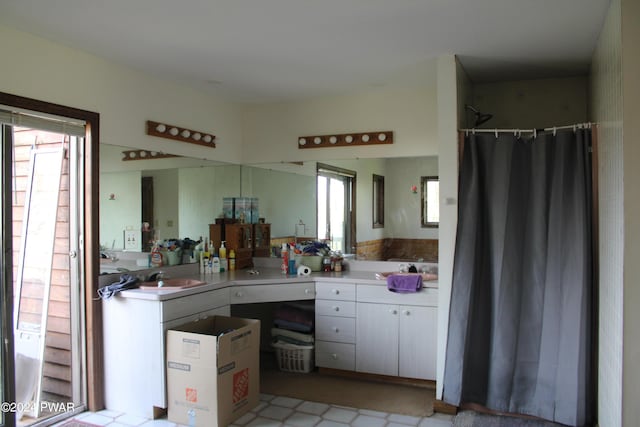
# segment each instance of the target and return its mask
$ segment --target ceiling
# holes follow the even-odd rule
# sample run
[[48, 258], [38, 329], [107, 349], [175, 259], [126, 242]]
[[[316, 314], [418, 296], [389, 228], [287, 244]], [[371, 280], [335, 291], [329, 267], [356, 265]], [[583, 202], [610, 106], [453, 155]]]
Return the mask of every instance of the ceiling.
[[585, 75], [611, 0], [194, 0], [1, 0], [0, 5], [0, 24], [66, 45], [155, 76], [185, 84], [240, 102], [274, 102], [337, 94], [393, 84], [419, 72], [422, 65], [443, 54], [456, 54], [473, 82], [481, 82]]

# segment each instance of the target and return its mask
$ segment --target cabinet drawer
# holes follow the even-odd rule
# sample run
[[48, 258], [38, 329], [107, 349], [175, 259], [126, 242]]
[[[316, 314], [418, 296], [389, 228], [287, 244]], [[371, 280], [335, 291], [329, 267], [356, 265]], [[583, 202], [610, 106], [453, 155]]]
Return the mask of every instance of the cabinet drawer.
[[315, 328], [316, 332], [316, 339], [319, 340], [348, 343], [355, 343], [356, 320], [353, 318], [330, 316], [321, 316], [317, 315]]
[[324, 300], [316, 299], [316, 303], [315, 305], [316, 311], [316, 315], [328, 316], [349, 317], [355, 317], [356, 309], [356, 305], [355, 301]]
[[315, 298], [315, 288], [313, 283], [282, 283], [284, 284], [261, 285], [237, 286], [233, 286], [229, 288], [231, 304], [239, 304], [286, 301], [305, 300]]
[[350, 301], [355, 300], [356, 290], [355, 284], [351, 283], [341, 283], [319, 282], [316, 285], [317, 299], [343, 300]]
[[320, 341], [316, 341], [316, 348], [315, 353], [317, 366], [327, 368], [347, 370], [355, 371], [355, 345], [353, 344]]
[[363, 302], [410, 305], [425, 306], [430, 306], [437, 307], [438, 303], [438, 290], [433, 288], [422, 288], [419, 292], [411, 293], [404, 293], [390, 292], [386, 286], [374, 285], [361, 285], [359, 284], [357, 288], [357, 302]]
[[226, 288], [217, 290], [204, 292], [174, 299], [163, 301], [161, 305], [161, 321], [165, 322], [191, 315], [195, 313], [204, 312], [212, 309], [229, 305], [229, 290]]

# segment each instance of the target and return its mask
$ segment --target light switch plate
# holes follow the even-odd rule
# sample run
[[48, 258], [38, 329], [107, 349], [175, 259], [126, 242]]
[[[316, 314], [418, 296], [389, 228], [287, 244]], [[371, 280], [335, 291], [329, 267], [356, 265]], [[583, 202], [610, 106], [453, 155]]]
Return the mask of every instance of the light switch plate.
[[140, 250], [141, 248], [140, 244], [141, 236], [139, 231], [135, 230], [124, 230], [124, 250]]

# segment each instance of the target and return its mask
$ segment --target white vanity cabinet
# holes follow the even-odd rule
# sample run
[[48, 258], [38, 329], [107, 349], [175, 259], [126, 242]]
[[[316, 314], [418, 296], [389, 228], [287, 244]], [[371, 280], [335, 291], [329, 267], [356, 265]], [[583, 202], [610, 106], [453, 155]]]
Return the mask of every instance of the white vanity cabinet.
[[166, 300], [140, 299], [133, 297], [116, 296], [103, 302], [103, 334], [105, 397], [105, 405], [107, 409], [148, 418], [154, 418], [154, 408], [167, 408], [165, 365], [165, 342], [166, 330], [191, 321], [214, 315], [230, 315], [229, 296], [229, 288], [224, 288]]
[[384, 286], [358, 285], [357, 293], [356, 356], [356, 371], [361, 372], [421, 379], [435, 380], [436, 372], [437, 294], [436, 290], [423, 288], [419, 293], [391, 293]]
[[233, 285], [229, 288], [231, 304], [240, 304], [270, 302], [304, 300], [315, 299], [315, 287], [314, 282], [287, 282], [289, 283], [246, 285]]
[[356, 285], [352, 283], [323, 282], [319, 281], [316, 283], [315, 322], [315, 347], [316, 365], [320, 367], [355, 371], [356, 312], [356, 304], [355, 299]]

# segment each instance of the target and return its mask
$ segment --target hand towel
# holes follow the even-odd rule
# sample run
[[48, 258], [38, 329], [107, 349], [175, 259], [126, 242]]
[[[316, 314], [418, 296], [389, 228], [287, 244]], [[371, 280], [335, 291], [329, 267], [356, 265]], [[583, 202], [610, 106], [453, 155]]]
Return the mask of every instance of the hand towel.
[[102, 287], [97, 290], [98, 294], [101, 299], [108, 299], [120, 292], [124, 290], [131, 289], [135, 288], [139, 286], [139, 279], [132, 275], [128, 274], [122, 274], [119, 281]]
[[387, 286], [389, 291], [401, 293], [406, 293], [415, 292], [419, 291], [422, 287], [422, 276], [418, 274], [402, 275], [404, 274], [393, 274], [387, 277]]

